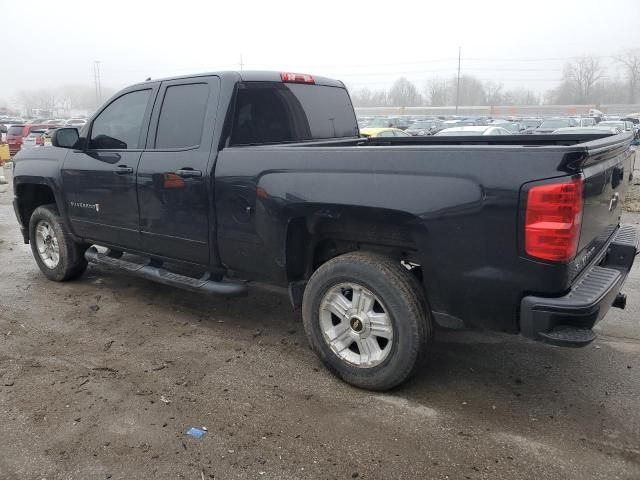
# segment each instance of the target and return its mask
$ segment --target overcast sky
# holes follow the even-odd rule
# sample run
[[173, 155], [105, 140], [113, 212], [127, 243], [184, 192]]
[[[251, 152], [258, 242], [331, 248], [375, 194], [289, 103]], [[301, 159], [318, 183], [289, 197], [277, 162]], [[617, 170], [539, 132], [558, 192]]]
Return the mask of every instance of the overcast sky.
[[366, 84], [374, 88], [386, 87], [399, 76], [405, 76], [422, 88], [427, 78], [437, 75], [447, 77], [456, 74], [458, 46], [462, 47], [462, 72], [503, 83], [507, 89], [517, 85], [543, 92], [559, 80], [564, 62], [570, 57], [586, 54], [600, 55], [604, 64], [611, 61], [610, 56], [625, 48], [640, 47], [640, 0], [492, 0], [472, 1], [462, 0], [358, 2], [323, 0], [317, 2], [225, 0], [196, 2], [190, 0], [170, 1], [37, 1], [0, 0], [0, 29], [4, 54], [0, 69], [0, 99], [12, 100], [21, 89], [56, 87], [67, 84], [93, 85], [93, 61], [100, 60], [102, 85], [119, 88], [143, 79], [206, 71], [238, 69], [241, 55], [246, 69], [268, 69], [314, 73], [338, 78], [356, 88]]

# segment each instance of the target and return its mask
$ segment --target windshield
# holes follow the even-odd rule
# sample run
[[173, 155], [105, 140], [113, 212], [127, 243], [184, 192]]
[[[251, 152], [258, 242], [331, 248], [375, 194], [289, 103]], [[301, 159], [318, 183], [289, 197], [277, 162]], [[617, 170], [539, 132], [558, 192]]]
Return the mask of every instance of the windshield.
[[9, 127], [7, 134], [10, 135], [14, 135], [18, 136], [22, 135], [23, 126], [13, 126]]
[[556, 128], [569, 127], [572, 125], [568, 119], [549, 119], [551, 120], [547, 120], [543, 121], [539, 128]]

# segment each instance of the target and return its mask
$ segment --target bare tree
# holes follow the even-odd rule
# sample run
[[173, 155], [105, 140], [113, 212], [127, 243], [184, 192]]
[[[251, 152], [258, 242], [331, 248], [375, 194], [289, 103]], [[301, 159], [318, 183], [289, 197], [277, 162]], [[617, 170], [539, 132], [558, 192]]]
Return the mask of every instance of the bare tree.
[[364, 87], [358, 90], [354, 90], [351, 95], [354, 106], [366, 107], [370, 106], [371, 100], [371, 95], [372, 95], [371, 91], [368, 87]]
[[504, 92], [502, 100], [504, 104], [509, 105], [536, 105], [540, 103], [539, 95], [532, 91], [524, 88], [515, 88], [517, 89], [509, 90]]
[[372, 91], [367, 86], [360, 89], [353, 91], [351, 95], [354, 106], [361, 107], [374, 107], [385, 106], [387, 103], [387, 96], [386, 92], [379, 90]]
[[401, 107], [414, 106], [420, 105], [422, 100], [420, 94], [414, 84], [402, 76], [392, 86], [388, 96], [392, 105]]
[[640, 49], [636, 48], [637, 49], [628, 49], [615, 57], [616, 61], [624, 67], [625, 75], [627, 80], [628, 90], [628, 103], [633, 104], [636, 100], [636, 96], [640, 82]]
[[577, 102], [582, 104], [587, 103], [592, 100], [592, 91], [597, 82], [604, 76], [604, 72], [599, 60], [595, 57], [591, 56], [583, 56], [565, 65], [563, 80], [577, 92]]
[[425, 87], [425, 97], [431, 106], [444, 106], [448, 104], [449, 100], [449, 89], [446, 81], [436, 76], [428, 81]]
[[52, 90], [46, 89], [42, 89], [38, 90], [22, 91], [19, 94], [19, 98], [24, 110], [27, 115], [33, 115], [33, 110], [38, 109], [44, 110], [50, 114], [53, 114], [56, 108], [57, 104], [56, 94]]
[[488, 81], [484, 83], [484, 88], [486, 100], [489, 106], [493, 108], [495, 106], [500, 104], [503, 100], [503, 95], [502, 93], [503, 85], [492, 81]]
[[[486, 97], [484, 87], [481, 81], [473, 75], [462, 75], [460, 79], [459, 101], [459, 105], [470, 106], [484, 105], [486, 101]], [[449, 82], [450, 98], [455, 100], [456, 84], [456, 78], [453, 76]]]

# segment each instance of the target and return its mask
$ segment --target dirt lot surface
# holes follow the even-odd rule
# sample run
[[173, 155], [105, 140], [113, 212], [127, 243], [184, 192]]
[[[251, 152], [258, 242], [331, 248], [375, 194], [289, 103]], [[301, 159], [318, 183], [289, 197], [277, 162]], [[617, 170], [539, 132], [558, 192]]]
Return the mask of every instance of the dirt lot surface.
[[[630, 296], [627, 311], [612, 310], [598, 328], [600, 336], [590, 347], [576, 350], [545, 346], [513, 336], [474, 332], [439, 333], [417, 377], [392, 393], [378, 394], [354, 389], [327, 373], [307, 346], [299, 315], [291, 311], [287, 299], [278, 292], [253, 287], [249, 299], [207, 298], [93, 267], [79, 281], [63, 284], [48, 282], [36, 267], [28, 246], [21, 243], [9, 191], [0, 194], [0, 479], [317, 479], [640, 479], [640, 266], [637, 262], [624, 290]], [[207, 427], [208, 433], [198, 440], [184, 434], [190, 426]], [[627, 215], [626, 222], [640, 223], [640, 215]]]

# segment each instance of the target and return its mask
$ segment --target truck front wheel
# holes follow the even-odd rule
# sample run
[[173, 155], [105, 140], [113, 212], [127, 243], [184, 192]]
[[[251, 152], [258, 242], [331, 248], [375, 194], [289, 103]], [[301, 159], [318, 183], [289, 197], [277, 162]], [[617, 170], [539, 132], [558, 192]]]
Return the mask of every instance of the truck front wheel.
[[83, 255], [87, 245], [75, 243], [64, 225], [55, 205], [45, 205], [36, 208], [31, 216], [29, 224], [29, 235], [32, 252], [41, 271], [49, 279], [55, 281], [66, 281], [79, 277], [86, 270], [87, 262]]
[[405, 381], [414, 371], [429, 339], [432, 335], [432, 322], [420, 285], [410, 272], [398, 262], [378, 254], [363, 252], [355, 252], [339, 256], [323, 264], [311, 277], [304, 292], [303, 305], [304, 327], [311, 346], [328, 369], [345, 381], [359, 387], [379, 391], [391, 389]]

